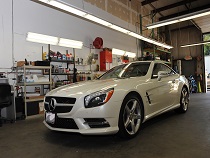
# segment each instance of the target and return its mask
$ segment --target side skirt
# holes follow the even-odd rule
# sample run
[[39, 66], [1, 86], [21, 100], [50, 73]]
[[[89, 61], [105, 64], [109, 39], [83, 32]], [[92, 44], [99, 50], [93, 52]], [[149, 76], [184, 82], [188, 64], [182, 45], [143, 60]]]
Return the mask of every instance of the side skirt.
[[180, 107], [180, 104], [176, 104], [176, 105], [171, 106], [158, 111], [148, 115], [146, 115], [143, 122], [144, 122], [152, 118], [161, 114], [169, 111], [177, 108]]

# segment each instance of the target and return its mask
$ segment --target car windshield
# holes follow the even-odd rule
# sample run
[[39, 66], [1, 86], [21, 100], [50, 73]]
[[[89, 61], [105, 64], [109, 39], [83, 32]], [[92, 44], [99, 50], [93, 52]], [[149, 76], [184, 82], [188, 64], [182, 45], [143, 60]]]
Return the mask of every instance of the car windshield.
[[121, 77], [127, 78], [128, 77], [136, 77], [145, 76], [147, 74], [150, 64], [150, 62], [140, 62], [136, 63], [133, 63], [126, 68], [123, 73]]
[[98, 78], [99, 79], [104, 79], [115, 78], [119, 78], [119, 75], [120, 73], [127, 64], [123, 64], [123, 65], [116, 66], [111, 69]]
[[118, 66], [114, 67], [108, 71], [100, 77], [97, 79], [101, 79], [118, 78], [122, 78], [135, 77], [144, 76], [146, 75], [150, 65], [150, 62], [140, 62], [136, 63], [133, 63], [131, 64], [127, 67], [126, 68], [127, 64], [125, 64]]

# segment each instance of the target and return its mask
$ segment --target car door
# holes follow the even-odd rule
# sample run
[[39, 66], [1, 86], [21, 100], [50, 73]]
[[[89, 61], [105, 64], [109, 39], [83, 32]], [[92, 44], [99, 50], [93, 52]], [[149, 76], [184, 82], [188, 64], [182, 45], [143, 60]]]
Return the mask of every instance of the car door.
[[[174, 93], [173, 91], [174, 87], [174, 83], [175, 83], [177, 78], [178, 78], [176, 73], [174, 71], [164, 64], [160, 63], [155, 63], [153, 69], [150, 81], [150, 85], [146, 93], [149, 103], [150, 109], [149, 113], [152, 114], [159, 112], [165, 108], [166, 108], [173, 105], [175, 99], [173, 95]], [[158, 72], [160, 71], [167, 71], [168, 75], [160, 79], [158, 77]]]

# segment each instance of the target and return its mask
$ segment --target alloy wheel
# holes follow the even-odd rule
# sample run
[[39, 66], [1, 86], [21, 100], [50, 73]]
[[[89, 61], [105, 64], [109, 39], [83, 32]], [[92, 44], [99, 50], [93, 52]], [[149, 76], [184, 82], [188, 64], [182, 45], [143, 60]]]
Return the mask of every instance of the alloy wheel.
[[183, 89], [182, 92], [182, 97], [181, 102], [183, 106], [183, 110], [186, 111], [188, 107], [189, 101], [189, 94], [187, 90], [185, 89]]
[[125, 129], [129, 135], [133, 135], [139, 130], [141, 122], [141, 110], [139, 102], [135, 99], [130, 99], [125, 106], [125, 107], [123, 115], [123, 121]]

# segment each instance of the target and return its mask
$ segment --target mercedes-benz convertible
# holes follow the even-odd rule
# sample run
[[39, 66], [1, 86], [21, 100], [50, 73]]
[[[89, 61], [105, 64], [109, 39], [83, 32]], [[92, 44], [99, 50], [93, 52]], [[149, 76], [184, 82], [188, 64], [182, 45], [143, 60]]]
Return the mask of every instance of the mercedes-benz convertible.
[[174, 110], [180, 113], [184, 113], [188, 110], [189, 100], [189, 87], [187, 79], [183, 76], [178, 74], [168, 66], [162, 62], [156, 61], [136, 61], [128, 64], [124, 64], [114, 67], [95, 80], [79, 82], [57, 88], [49, 92], [45, 97], [44, 103], [45, 105], [45, 118], [44, 123], [49, 129], [57, 131], [74, 132], [83, 134], [100, 135], [117, 133], [124, 137], [131, 138], [137, 135], [141, 127], [142, 123], [154, 117], [170, 110]]

